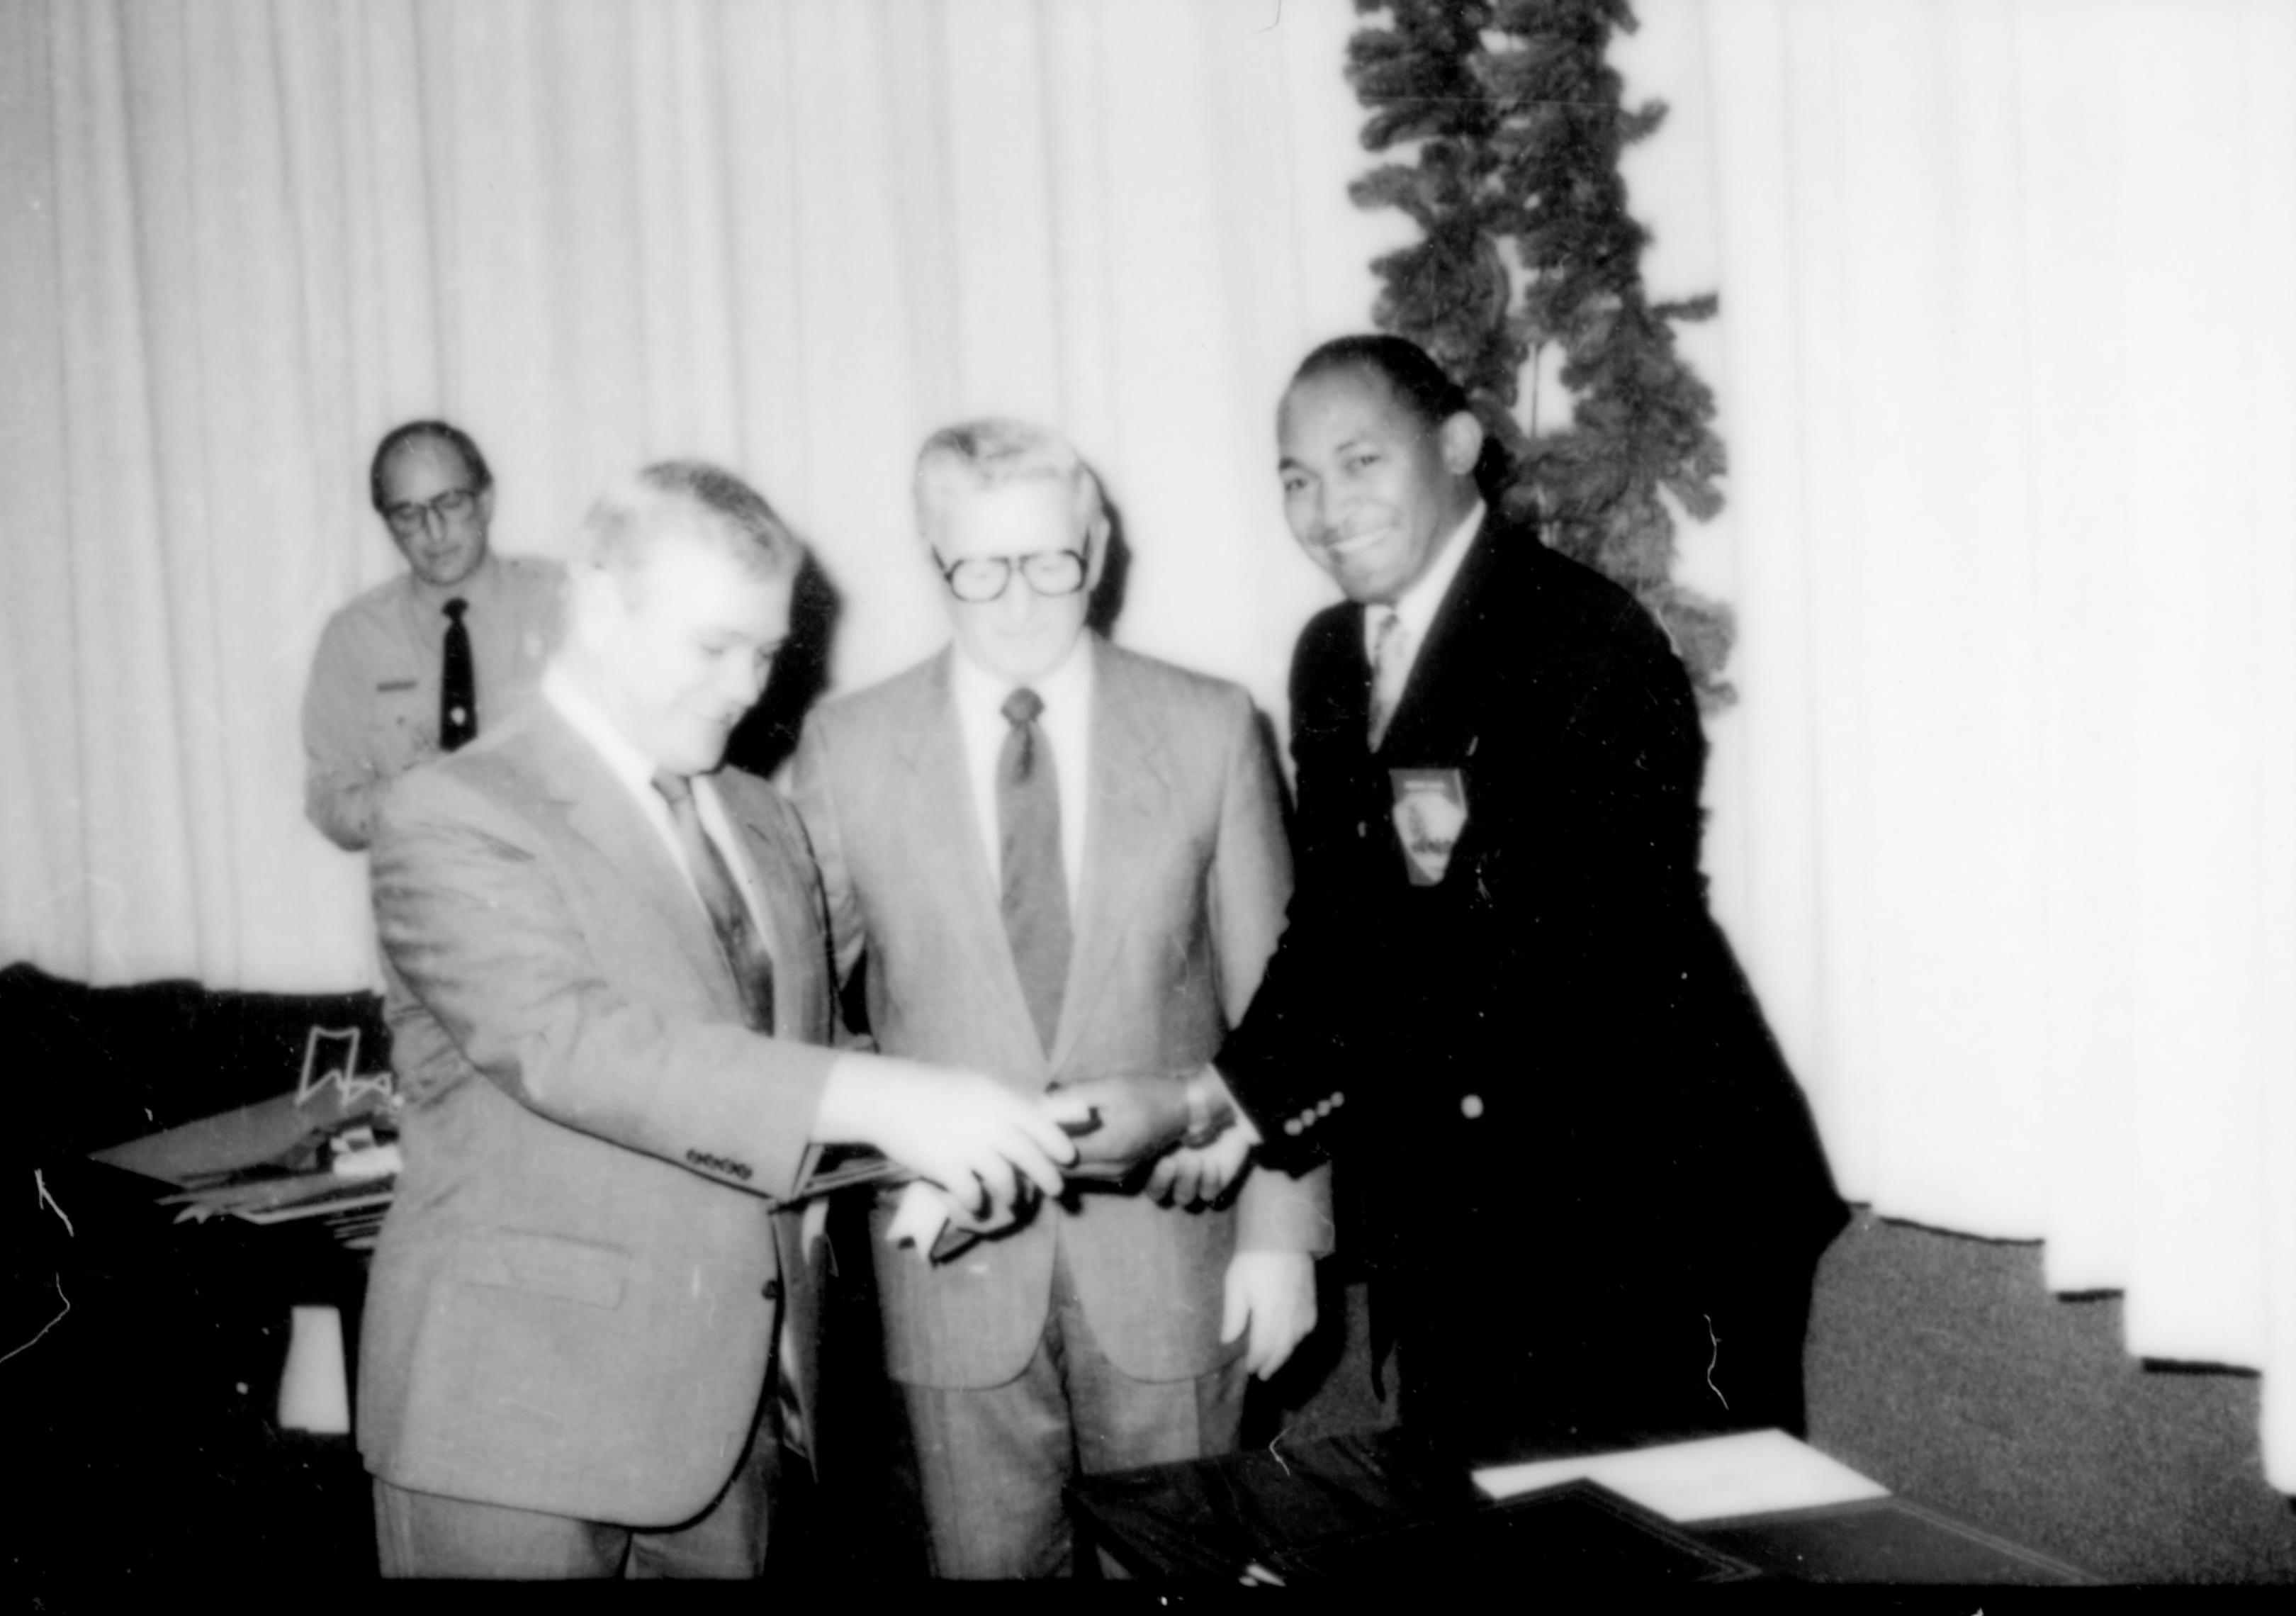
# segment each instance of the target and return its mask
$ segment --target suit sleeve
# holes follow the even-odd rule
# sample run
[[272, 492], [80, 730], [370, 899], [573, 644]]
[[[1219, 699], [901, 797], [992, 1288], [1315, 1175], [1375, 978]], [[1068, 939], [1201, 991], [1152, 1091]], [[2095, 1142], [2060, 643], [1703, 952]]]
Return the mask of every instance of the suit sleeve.
[[1211, 886], [1212, 919], [1219, 942], [1223, 1011], [1231, 1026], [1242, 1021], [1259, 987], [1283, 927], [1284, 909], [1292, 890], [1292, 871], [1279, 781], [1248, 698], [1238, 691], [1228, 731], [1218, 832], [1214, 854]]
[[[1239, 693], [1233, 710], [1211, 882], [1212, 920], [1218, 942], [1225, 1015], [1232, 1025], [1243, 1019], [1283, 930], [1285, 906], [1292, 891], [1292, 868], [1279, 779], [1250, 703]], [[1317, 1166], [1298, 1174], [1256, 1167], [1246, 1177], [1237, 1199], [1237, 1250], [1328, 1253], [1333, 1243], [1329, 1168]]]
[[1595, 783], [1580, 810], [1590, 826], [1608, 826], [1611, 831], [1610, 879], [1631, 881], [1641, 901], [1667, 909], [1703, 900], [1700, 861], [1703, 819], [1700, 800], [1707, 745], [1687, 672], [1646, 610], [1631, 602], [1621, 610], [1607, 638], [1615, 648], [1588, 683], [1587, 709], [1578, 738], [1586, 759], [1585, 777]]
[[1700, 854], [1704, 737], [1686, 676], [1662, 637], [1639, 609], [1620, 626], [1612, 675], [1595, 688], [1587, 730], [1612, 742], [1595, 749], [1582, 770], [1587, 796], [1577, 811], [1610, 829], [1604, 885], [1582, 895], [1602, 980], [1589, 980], [1580, 997], [1609, 1006], [1610, 1023], [1636, 1029], [1619, 1052], [1637, 1063], [1645, 1140], [1669, 1162], [1682, 1202], [1701, 1207], [1705, 1235], [1697, 1247], [1710, 1266], [1765, 1287], [1784, 1278], [1807, 1289], [1809, 1262], [1846, 1220], [1805, 1097], [1770, 1035], [1759, 1005], [1708, 908]]
[[636, 997], [617, 985], [597, 958], [529, 824], [450, 772], [423, 769], [406, 776], [384, 799], [373, 849], [372, 884], [378, 928], [389, 970], [426, 1013], [393, 1018], [410, 1104], [439, 1101], [460, 1077], [476, 1072], [519, 1103], [557, 1123], [763, 1194], [783, 1196], [794, 1188], [834, 1051], [758, 1035], [734, 1022], [711, 1021]]
[[1322, 623], [1311, 625], [1296, 652], [1290, 687], [1298, 795], [1292, 837], [1299, 879], [1289, 893], [1284, 923], [1257, 991], [1220, 1050], [1215, 1063], [1264, 1137], [1259, 1158], [1265, 1165], [1300, 1173], [1329, 1158], [1335, 1131], [1349, 1119], [1332, 1106], [1335, 1096], [1343, 1103], [1348, 1056], [1349, 979], [1354, 968], [1346, 882], [1332, 873], [1341, 815], [1332, 813], [1332, 792], [1318, 772], [1328, 715], [1330, 632]]
[[791, 799], [806, 829], [823, 882], [839, 988], [848, 983], [865, 949], [866, 940], [858, 903], [845, 856], [832, 779], [830, 741], [817, 715], [807, 720], [792, 764], [790, 780]]
[[[1628, 599], [1590, 625], [1584, 655], [1566, 670], [1574, 699], [1554, 747], [1544, 788], [1520, 781], [1516, 797], [1538, 805], [1543, 822], [1515, 842], [1538, 852], [1490, 872], [1495, 909], [1510, 917], [1536, 914], [1562, 922], [1505, 953], [1525, 960], [1545, 980], [1587, 1005], [1607, 1005], [1613, 1036], [1661, 1028], [1677, 989], [1680, 940], [1688, 923], [1704, 913], [1703, 880], [1699, 869], [1705, 742], [1687, 675], [1647, 611]], [[1537, 882], [1537, 891], [1510, 890], [1517, 875]]]

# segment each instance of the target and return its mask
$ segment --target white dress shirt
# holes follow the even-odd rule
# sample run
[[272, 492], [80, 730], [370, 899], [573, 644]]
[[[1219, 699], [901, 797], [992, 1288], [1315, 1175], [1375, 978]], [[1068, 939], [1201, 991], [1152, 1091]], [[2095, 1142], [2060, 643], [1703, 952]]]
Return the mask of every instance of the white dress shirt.
[[[1480, 499], [1439, 548], [1429, 570], [1392, 603], [1391, 609], [1398, 621], [1398, 648], [1390, 653], [1400, 659], [1400, 669], [1394, 681], [1398, 701], [1425, 637], [1486, 514], [1487, 506]], [[1366, 659], [1374, 657], [1382, 608], [1370, 606], [1363, 614]]]
[[[622, 783], [654, 830], [676, 865], [686, 873], [689, 890], [707, 918], [695, 874], [688, 866], [666, 800], [652, 784], [659, 768], [630, 742], [577, 685], [554, 665], [543, 676], [539, 693], [601, 757], [614, 777]], [[726, 860], [749, 916], [752, 936], [770, 952], [771, 933], [750, 864], [712, 783], [706, 775], [693, 775], [688, 779], [702, 830]]]
[[[1093, 636], [1082, 633], [1064, 660], [1051, 673], [1029, 685], [1044, 703], [1037, 721], [1051, 755], [1060, 804], [1062, 865], [1073, 920], [1083, 874], [1094, 673]], [[951, 686], [969, 786], [994, 886], [1002, 890], [1001, 840], [996, 796], [997, 766], [1011, 725], [1002, 711], [1003, 703], [1018, 686], [974, 665], [959, 644], [952, 647]]]

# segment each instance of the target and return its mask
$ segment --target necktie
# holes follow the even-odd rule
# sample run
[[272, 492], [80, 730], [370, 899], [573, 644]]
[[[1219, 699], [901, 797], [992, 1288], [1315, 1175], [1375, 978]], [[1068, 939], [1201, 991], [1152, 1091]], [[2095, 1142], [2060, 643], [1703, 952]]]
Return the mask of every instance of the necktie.
[[1054, 1044], [1071, 943], [1055, 764], [1037, 719], [1044, 704], [1033, 690], [1020, 688], [1001, 707], [1010, 726], [1000, 753], [996, 778], [1002, 877], [1001, 909], [1026, 1000], [1047, 1054]]
[[653, 786], [668, 803], [679, 846], [742, 995], [749, 1026], [768, 1035], [774, 1030], [773, 967], [769, 953], [753, 930], [734, 878], [722, 853], [703, 830], [687, 777], [665, 772], [654, 776]]
[[1398, 613], [1390, 606], [1373, 607], [1374, 614], [1371, 651], [1372, 677], [1368, 734], [1370, 749], [1378, 751], [1400, 700], [1408, 669], [1407, 646]]
[[450, 623], [445, 634], [440, 694], [439, 743], [443, 751], [453, 751], [475, 738], [478, 729], [475, 697], [475, 681], [470, 638], [463, 619], [468, 603], [458, 597], [446, 602], [443, 610]]

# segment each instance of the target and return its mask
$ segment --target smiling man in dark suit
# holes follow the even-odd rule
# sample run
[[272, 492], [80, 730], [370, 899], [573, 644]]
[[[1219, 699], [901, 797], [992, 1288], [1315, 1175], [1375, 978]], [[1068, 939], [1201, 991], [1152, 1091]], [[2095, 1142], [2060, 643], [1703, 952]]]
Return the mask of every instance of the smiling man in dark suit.
[[1628, 595], [1485, 503], [1477, 478], [1486, 435], [1457, 387], [1414, 344], [1387, 336], [1340, 339], [1308, 356], [1285, 394], [1278, 422], [1285, 514], [1298, 541], [1348, 595], [1301, 634], [1292, 675], [1298, 883], [1283, 939], [1245, 1023], [1225, 1044], [1217, 1064], [1266, 1137], [1261, 1160], [1291, 1168], [1336, 1159], [1344, 1238], [1369, 1237], [1375, 1328], [1400, 1341], [1404, 1421], [1471, 1458], [1601, 1448], [1745, 1426], [1801, 1424], [1800, 1348], [1815, 1258], [1844, 1220], [1805, 1105], [1708, 910], [1699, 863], [1703, 737], [1686, 673], [1651, 616]]
[[758, 696], [785, 635], [800, 548], [758, 493], [722, 470], [674, 462], [652, 467], [600, 500], [582, 524], [567, 572], [567, 636], [534, 701], [449, 758], [406, 774], [384, 800], [373, 850], [373, 894], [385, 961], [406, 1165], [376, 1251], [365, 1317], [357, 1429], [374, 1485], [381, 1568], [397, 1576], [755, 1575], [761, 1568], [780, 1441], [766, 1392], [783, 1290], [806, 1272], [791, 1215], [774, 1208], [797, 1186], [809, 1140], [865, 1143], [963, 1194], [968, 1213], [991, 1226], [1011, 1212], [1023, 1182], [1056, 1193], [1074, 1150], [1039, 1110], [988, 1078], [824, 1047], [835, 1029], [819, 880], [795, 816], [764, 782], [718, 767], [728, 733]]

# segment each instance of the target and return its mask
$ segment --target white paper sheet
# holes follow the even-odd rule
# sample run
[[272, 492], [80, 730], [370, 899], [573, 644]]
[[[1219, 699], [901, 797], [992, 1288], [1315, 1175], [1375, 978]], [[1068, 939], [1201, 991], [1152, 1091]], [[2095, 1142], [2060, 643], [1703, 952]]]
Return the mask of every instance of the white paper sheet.
[[1486, 1468], [1474, 1472], [1475, 1482], [1488, 1496], [1501, 1499], [1584, 1476], [1680, 1524], [1888, 1497], [1889, 1489], [1779, 1430], [1770, 1429], [1640, 1449]]

